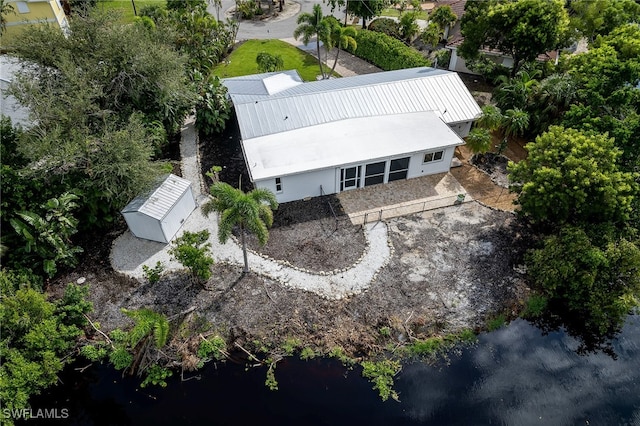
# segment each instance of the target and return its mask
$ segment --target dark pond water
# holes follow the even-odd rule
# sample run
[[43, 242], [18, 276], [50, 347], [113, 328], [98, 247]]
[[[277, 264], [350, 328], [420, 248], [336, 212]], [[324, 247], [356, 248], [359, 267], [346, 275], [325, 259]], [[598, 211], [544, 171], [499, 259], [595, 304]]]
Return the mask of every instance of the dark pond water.
[[[201, 371], [201, 379], [182, 382], [174, 376], [166, 388], [138, 389], [136, 380], [120, 377], [118, 372], [103, 366], [88, 369], [82, 375], [69, 368], [62, 377], [64, 383], [32, 401], [32, 408], [67, 408], [70, 416], [63, 424], [92, 425], [440, 425], [640, 425], [640, 316], [629, 316], [624, 329], [612, 343], [617, 359], [602, 353], [576, 355], [579, 342], [560, 331], [543, 335], [539, 329], [522, 320], [517, 320], [504, 329], [481, 335], [477, 344], [450, 354], [448, 358], [432, 366], [417, 362], [406, 364], [396, 380], [401, 402], [382, 402], [365, 379], [361, 378], [359, 368], [348, 371], [334, 360], [320, 359], [309, 361], [288, 359], [278, 364], [276, 374], [280, 390], [273, 392], [264, 387], [265, 371], [231, 364], [215, 366], [211, 364]], [[50, 425], [57, 421], [47, 420]]]

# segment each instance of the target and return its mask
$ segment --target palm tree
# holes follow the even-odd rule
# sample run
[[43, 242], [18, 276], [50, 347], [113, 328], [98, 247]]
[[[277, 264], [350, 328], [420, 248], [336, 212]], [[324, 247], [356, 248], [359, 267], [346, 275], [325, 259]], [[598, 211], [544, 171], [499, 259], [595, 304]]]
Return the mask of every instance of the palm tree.
[[429, 17], [429, 22], [434, 22], [439, 26], [442, 31], [442, 37], [447, 40], [449, 30], [457, 20], [458, 18], [449, 5], [443, 5], [434, 10]]
[[294, 31], [293, 35], [296, 40], [301, 37], [305, 45], [309, 43], [310, 39], [314, 36], [316, 36], [316, 40], [317, 56], [322, 78], [326, 78], [324, 69], [322, 63], [320, 52], [320, 40], [326, 40], [329, 30], [327, 21], [324, 20], [322, 10], [320, 4], [314, 5], [312, 13], [304, 13], [300, 14], [297, 20], [298, 26]]
[[213, 210], [220, 214], [218, 229], [218, 239], [223, 245], [228, 240], [235, 226], [239, 226], [240, 230], [244, 262], [244, 268], [243, 273], [249, 273], [245, 235], [246, 230], [253, 233], [261, 245], [267, 244], [268, 236], [268, 228], [273, 224], [273, 212], [278, 206], [275, 196], [271, 191], [263, 188], [258, 188], [246, 193], [223, 182], [216, 182], [209, 188], [213, 199], [202, 206], [204, 214], [208, 216]]
[[503, 125], [504, 133], [507, 138], [514, 136], [522, 136], [525, 132], [529, 125], [529, 121], [530, 117], [528, 113], [518, 108], [514, 108], [506, 111], [504, 115], [504, 121]]
[[328, 16], [324, 18], [329, 27], [328, 36], [325, 41], [325, 48], [327, 52], [335, 47], [337, 49], [333, 66], [328, 74], [330, 76], [334, 73], [338, 60], [341, 49], [346, 49], [350, 47], [353, 51], [358, 47], [355, 39], [356, 31], [354, 27], [348, 26], [343, 26], [334, 16]]
[[502, 75], [496, 80], [499, 84], [494, 91], [494, 98], [497, 106], [504, 110], [515, 108], [525, 108], [529, 102], [530, 96], [534, 93], [539, 83], [537, 79], [541, 74], [541, 70], [534, 70], [530, 72], [525, 70], [519, 70], [513, 79]]

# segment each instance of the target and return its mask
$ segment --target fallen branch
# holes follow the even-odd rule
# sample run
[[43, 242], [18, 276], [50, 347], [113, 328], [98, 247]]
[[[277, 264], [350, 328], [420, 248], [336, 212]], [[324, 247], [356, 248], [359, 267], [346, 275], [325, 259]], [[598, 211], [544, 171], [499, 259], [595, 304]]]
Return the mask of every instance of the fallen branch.
[[238, 343], [236, 342], [234, 342], [235, 347], [236, 346], [244, 352], [252, 359], [257, 362], [261, 364], [259, 365], [264, 365], [264, 361], [259, 360], [258, 358], [248, 351]]
[[275, 303], [275, 301], [269, 293], [263, 281], [263, 284], [262, 284], [266, 294], [271, 301]]
[[[223, 349], [217, 348], [216, 348], [219, 352], [223, 354], [226, 358], [230, 359], [231, 358], [229, 353]], [[204, 334], [199, 334], [202, 340], [209, 341], [202, 335]]]
[[86, 314], [83, 314], [83, 315], [87, 320], [94, 330], [101, 334], [106, 340], [113, 349], [114, 347], [114, 346], [110, 338], [103, 332], [97, 328], [97, 327], [90, 319]]
[[195, 308], [197, 307], [193, 306], [189, 308], [188, 309], [176, 314], [172, 315], [172, 316], [167, 318], [168, 321], [171, 321], [176, 318], [187, 314], [192, 312], [197, 309]]

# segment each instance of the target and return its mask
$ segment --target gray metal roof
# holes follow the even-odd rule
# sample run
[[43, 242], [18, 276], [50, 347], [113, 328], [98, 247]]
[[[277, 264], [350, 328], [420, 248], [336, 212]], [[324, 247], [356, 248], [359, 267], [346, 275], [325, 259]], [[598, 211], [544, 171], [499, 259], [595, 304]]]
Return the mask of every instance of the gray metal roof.
[[235, 103], [234, 86], [229, 90], [235, 107], [243, 140], [346, 119], [416, 112], [433, 111], [448, 124], [473, 120], [481, 114], [481, 110], [458, 75], [448, 71], [422, 67], [305, 83], [290, 88], [271, 95]]
[[138, 212], [158, 220], [162, 220], [180, 198], [191, 186], [191, 182], [175, 175], [169, 174], [158, 182], [158, 184], [149, 192], [141, 195], [135, 198], [123, 209], [121, 213], [127, 213]]
[[258, 99], [263, 99], [273, 95], [275, 92], [271, 90], [268, 84], [264, 84], [271, 78], [284, 75], [292, 82], [300, 84], [304, 82], [296, 70], [288, 70], [286, 71], [265, 73], [222, 79], [223, 84], [227, 87], [230, 96], [234, 104], [238, 104], [248, 102], [252, 102]]

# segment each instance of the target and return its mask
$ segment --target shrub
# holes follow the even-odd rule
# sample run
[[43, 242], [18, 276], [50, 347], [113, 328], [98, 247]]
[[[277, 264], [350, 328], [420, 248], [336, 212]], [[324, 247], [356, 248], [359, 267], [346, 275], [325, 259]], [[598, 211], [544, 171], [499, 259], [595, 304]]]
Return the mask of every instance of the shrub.
[[398, 394], [393, 388], [393, 377], [400, 371], [401, 367], [400, 363], [397, 361], [386, 359], [378, 362], [366, 361], [362, 362], [363, 371], [362, 375], [374, 384], [373, 389], [378, 390], [379, 394], [383, 401], [387, 401], [390, 397], [397, 401], [399, 400]]
[[425, 66], [431, 66], [432, 62], [414, 49], [406, 45], [402, 42], [392, 37], [382, 33], [366, 30], [360, 30], [355, 37], [357, 45], [357, 50], [348, 49], [351, 53], [379, 67], [386, 71]]
[[534, 294], [527, 300], [525, 308], [520, 316], [530, 319], [540, 317], [547, 307], [548, 301], [546, 297], [542, 295]]
[[369, 24], [368, 30], [376, 32], [383, 33], [389, 36], [399, 40], [401, 39], [400, 29], [400, 25], [394, 20], [390, 18], [381, 17], [381, 18], [376, 19]]
[[211, 356], [215, 359], [218, 360], [223, 358], [223, 352], [226, 348], [226, 344], [225, 339], [217, 335], [211, 338], [203, 340], [200, 344], [198, 349], [197, 354], [199, 358], [210, 358]]
[[142, 265], [143, 272], [145, 277], [150, 284], [155, 284], [159, 281], [163, 271], [164, 271], [164, 265], [161, 261], [157, 261], [156, 265], [154, 267], [150, 267], [146, 265]]
[[180, 237], [174, 241], [174, 246], [169, 250], [169, 254], [189, 270], [193, 276], [199, 280], [206, 282], [211, 276], [211, 267], [215, 261], [209, 256], [210, 248], [210, 243], [207, 243], [210, 234], [206, 229], [197, 233], [192, 233], [187, 231]]
[[506, 324], [506, 318], [503, 313], [498, 315], [490, 319], [487, 323], [487, 327], [488, 331], [494, 331], [505, 326]]

